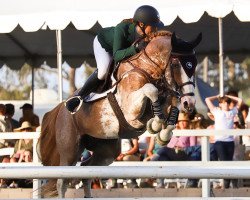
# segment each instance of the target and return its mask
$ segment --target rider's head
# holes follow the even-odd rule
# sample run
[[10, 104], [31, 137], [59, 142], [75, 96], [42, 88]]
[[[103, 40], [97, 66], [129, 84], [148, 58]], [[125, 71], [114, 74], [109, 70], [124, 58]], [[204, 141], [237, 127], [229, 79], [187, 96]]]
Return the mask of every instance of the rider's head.
[[144, 5], [142, 6], [141, 6], [135, 11], [133, 19], [138, 25], [141, 29], [143, 33], [144, 34], [148, 34], [148, 33], [153, 31], [154, 29], [163, 27], [165, 25], [160, 21], [160, 17], [158, 11], [153, 7], [148, 5]]

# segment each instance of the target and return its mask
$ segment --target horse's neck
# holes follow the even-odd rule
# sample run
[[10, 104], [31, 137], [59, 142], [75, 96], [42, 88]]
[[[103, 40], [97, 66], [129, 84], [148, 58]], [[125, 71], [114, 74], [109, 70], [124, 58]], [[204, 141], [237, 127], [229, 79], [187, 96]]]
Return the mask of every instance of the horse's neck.
[[156, 80], [160, 79], [164, 72], [168, 64], [171, 50], [171, 41], [169, 37], [170, 36], [160, 36], [155, 38], [154, 38], [150, 41], [145, 50], [137, 54], [122, 62], [119, 68], [118, 75], [118, 77], [120, 77], [125, 73], [135, 68], [139, 68], [145, 71], [152, 79]]

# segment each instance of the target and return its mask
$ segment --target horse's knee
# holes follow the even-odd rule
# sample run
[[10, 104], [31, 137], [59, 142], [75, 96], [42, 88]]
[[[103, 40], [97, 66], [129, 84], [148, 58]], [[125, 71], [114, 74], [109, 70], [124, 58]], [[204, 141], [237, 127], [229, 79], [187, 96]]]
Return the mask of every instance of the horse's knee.
[[143, 91], [145, 95], [146, 96], [153, 102], [155, 102], [158, 98], [158, 90], [153, 84], [149, 83], [145, 84], [143, 87]]

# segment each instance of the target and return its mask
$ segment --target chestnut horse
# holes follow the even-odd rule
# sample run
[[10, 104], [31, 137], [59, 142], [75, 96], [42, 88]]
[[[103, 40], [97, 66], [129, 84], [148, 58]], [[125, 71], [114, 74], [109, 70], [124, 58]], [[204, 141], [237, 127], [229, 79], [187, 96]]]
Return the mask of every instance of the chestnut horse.
[[[42, 129], [39, 141], [39, 155], [44, 166], [74, 166], [85, 148], [94, 152], [88, 165], [98, 166], [111, 164], [118, 155], [120, 151], [120, 138], [129, 138], [139, 136], [145, 128], [147, 123], [152, 117], [150, 102], [155, 102], [158, 98], [166, 115], [168, 115], [167, 109], [170, 104], [177, 106], [181, 98], [180, 106], [183, 111], [193, 111], [195, 104], [194, 89], [195, 85], [194, 74], [195, 68], [197, 63], [194, 48], [198, 45], [201, 40], [201, 34], [190, 43], [175, 37], [175, 34], [165, 31], [161, 31], [156, 33], [149, 38], [149, 43], [144, 50], [128, 59], [121, 62], [117, 72], [117, 89], [114, 96], [118, 103], [125, 120], [128, 125], [139, 131], [135, 131], [134, 134], [129, 134], [129, 131], [120, 134], [122, 125], [112, 107], [108, 98], [104, 98], [100, 100], [89, 103], [83, 103], [81, 108], [76, 114], [72, 115], [68, 112], [63, 103], [61, 103], [51, 111], [45, 114], [42, 123]], [[56, 185], [59, 197], [64, 198], [67, 184], [64, 179], [58, 179]], [[91, 197], [90, 184], [84, 185], [85, 197]], [[90, 183], [86, 179], [85, 182]]]

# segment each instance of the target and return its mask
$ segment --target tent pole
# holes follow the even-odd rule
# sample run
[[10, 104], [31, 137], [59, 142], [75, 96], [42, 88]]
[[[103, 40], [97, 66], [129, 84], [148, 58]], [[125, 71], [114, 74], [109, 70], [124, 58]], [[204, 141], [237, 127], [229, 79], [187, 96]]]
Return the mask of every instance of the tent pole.
[[218, 19], [219, 33], [219, 75], [220, 73], [219, 84], [220, 96], [223, 96], [224, 94], [224, 74], [223, 61], [224, 63], [223, 54], [223, 23], [222, 18], [220, 18]]
[[208, 56], [206, 56], [203, 61], [203, 81], [207, 83], [208, 81], [208, 71], [209, 61]]
[[62, 45], [61, 30], [56, 30], [57, 49], [57, 60], [58, 76], [58, 89], [59, 101], [62, 102], [63, 100], [62, 91], [63, 93], [62, 77]]

